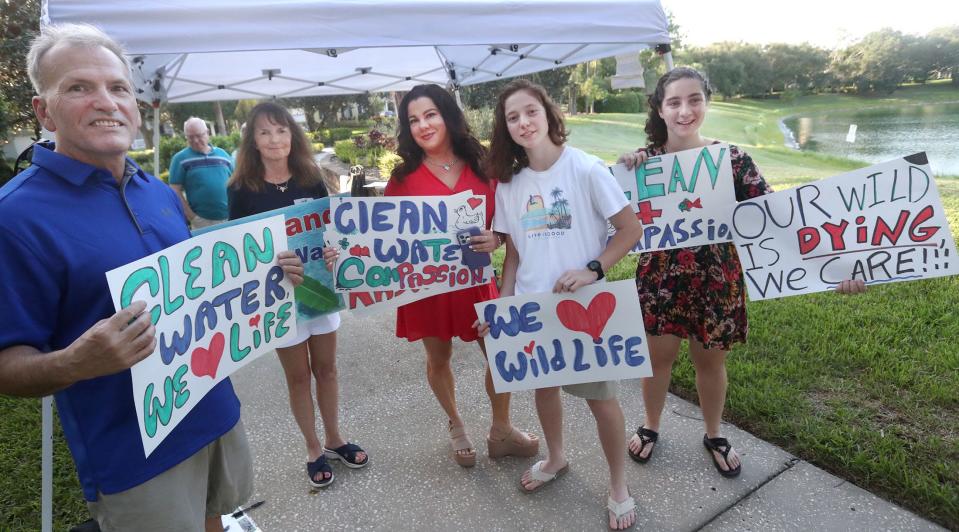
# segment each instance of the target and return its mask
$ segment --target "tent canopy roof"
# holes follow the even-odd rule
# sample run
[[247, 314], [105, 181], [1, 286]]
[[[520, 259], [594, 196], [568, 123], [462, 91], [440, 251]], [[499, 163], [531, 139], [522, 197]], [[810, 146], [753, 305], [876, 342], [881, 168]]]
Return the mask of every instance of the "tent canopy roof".
[[84, 22], [95, 24], [122, 43], [134, 59], [134, 78], [141, 99], [177, 102], [318, 95], [404, 90], [421, 83], [469, 85], [635, 51], [669, 41], [666, 17], [658, 0], [468, 0], [395, 0], [381, 3], [364, 0], [199, 0], [165, 0], [161, 2], [101, 0], [44, 0], [43, 20], [47, 23]]

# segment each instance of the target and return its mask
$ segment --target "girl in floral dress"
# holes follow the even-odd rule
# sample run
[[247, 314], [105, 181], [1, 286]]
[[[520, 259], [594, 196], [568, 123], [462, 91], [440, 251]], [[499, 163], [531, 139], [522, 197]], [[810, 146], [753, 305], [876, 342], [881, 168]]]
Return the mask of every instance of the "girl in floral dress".
[[[672, 366], [677, 357], [682, 339], [688, 339], [690, 356], [696, 371], [696, 384], [705, 426], [703, 442], [720, 474], [726, 477], [737, 477], [742, 469], [740, 458], [727, 439], [721, 436], [721, 420], [726, 397], [727, 380], [725, 360], [732, 345], [746, 341], [748, 327], [745, 302], [745, 286], [740, 261], [732, 242], [670, 250], [642, 253], [637, 267], [636, 282], [643, 310], [654, 376], [643, 379], [645, 421], [629, 441], [628, 453], [636, 462], [644, 463], [649, 460], [658, 438], [662, 412], [670, 382]], [[650, 145], [619, 158], [631, 169], [650, 157], [705, 146], [719, 141], [704, 138], [700, 132], [708, 107], [711, 91], [704, 75], [693, 69], [680, 67], [669, 72], [658, 81], [655, 91], [649, 98], [649, 116], [645, 128]], [[729, 153], [737, 202], [772, 192], [750, 156], [737, 146], [730, 145]], [[864, 290], [863, 282], [843, 281], [837, 291], [855, 294]]]

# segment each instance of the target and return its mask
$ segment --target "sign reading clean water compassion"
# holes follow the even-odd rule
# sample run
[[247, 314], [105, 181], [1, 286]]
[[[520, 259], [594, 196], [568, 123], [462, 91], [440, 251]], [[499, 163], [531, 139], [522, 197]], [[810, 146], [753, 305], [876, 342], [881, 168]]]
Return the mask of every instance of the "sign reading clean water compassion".
[[751, 301], [830, 290], [845, 279], [863, 280], [868, 284], [894, 282], [959, 274], [955, 245], [925, 153], [920, 153], [787, 190], [739, 202], [733, 213], [733, 233]]
[[652, 373], [643, 323], [642, 311], [633, 281], [626, 280], [610, 283], [596, 283], [579, 289], [573, 294], [537, 293], [492, 300], [474, 304], [479, 320], [489, 324], [490, 329], [485, 341], [487, 355], [495, 389], [498, 393], [579, 383], [649, 377]]
[[631, 252], [637, 253], [711, 244], [731, 240], [730, 222], [732, 209], [736, 202], [728, 144], [713, 144], [705, 147], [650, 157], [645, 163], [630, 171], [622, 164], [614, 165], [610, 170], [618, 181], [643, 227], [643, 235]]
[[139, 300], [144, 300], [156, 329], [157, 345], [153, 353], [131, 368], [133, 394], [145, 455], [149, 456], [174, 428], [214, 386], [238, 369], [296, 334], [296, 310], [293, 300], [293, 287], [276, 261], [276, 254], [288, 248], [283, 216], [274, 216], [266, 219], [234, 226], [190, 239], [106, 273], [115, 307], [118, 311]]
[[485, 223], [485, 198], [463, 193], [452, 196], [420, 197], [379, 197], [359, 198], [335, 197], [331, 199], [332, 224], [327, 238], [340, 252], [334, 270], [335, 287], [338, 292], [408, 291], [411, 298], [415, 290], [416, 299], [439, 293], [489, 283], [493, 276], [490, 254], [473, 252], [469, 247], [469, 238], [479, 233]]
[[294, 251], [304, 264], [304, 282], [294, 289], [298, 320], [302, 324], [318, 316], [342, 310], [346, 307], [342, 296], [334, 291], [332, 274], [326, 267], [323, 255], [326, 228], [330, 220], [330, 197], [297, 203], [293, 205], [200, 229], [194, 231], [192, 235], [196, 236], [236, 225], [280, 215], [285, 218], [285, 231], [290, 249]]

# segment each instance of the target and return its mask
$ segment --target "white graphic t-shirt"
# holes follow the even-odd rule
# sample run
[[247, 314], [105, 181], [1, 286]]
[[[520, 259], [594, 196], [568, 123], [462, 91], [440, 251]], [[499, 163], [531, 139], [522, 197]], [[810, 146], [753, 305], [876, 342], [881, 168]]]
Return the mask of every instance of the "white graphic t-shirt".
[[576, 148], [565, 146], [560, 158], [547, 170], [540, 172], [525, 168], [513, 177], [512, 182], [499, 184], [496, 190], [493, 231], [509, 234], [519, 254], [520, 259], [515, 286], [515, 294], [549, 292], [561, 274], [572, 269], [583, 269], [589, 261], [596, 259], [605, 248], [607, 240], [607, 220], [628, 205], [625, 195], [615, 179], [601, 160]]

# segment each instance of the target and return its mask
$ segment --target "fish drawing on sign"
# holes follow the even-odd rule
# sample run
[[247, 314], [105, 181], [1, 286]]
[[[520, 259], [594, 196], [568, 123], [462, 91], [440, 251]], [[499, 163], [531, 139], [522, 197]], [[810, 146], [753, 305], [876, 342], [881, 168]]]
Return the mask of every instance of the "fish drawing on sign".
[[681, 202], [678, 207], [681, 212], [686, 212], [690, 211], [695, 208], [702, 209], [701, 198], [696, 198], [698, 199], [692, 200], [686, 199]]

